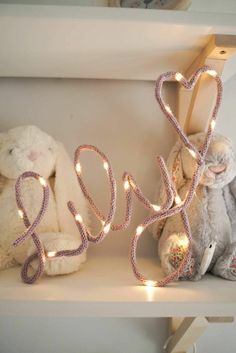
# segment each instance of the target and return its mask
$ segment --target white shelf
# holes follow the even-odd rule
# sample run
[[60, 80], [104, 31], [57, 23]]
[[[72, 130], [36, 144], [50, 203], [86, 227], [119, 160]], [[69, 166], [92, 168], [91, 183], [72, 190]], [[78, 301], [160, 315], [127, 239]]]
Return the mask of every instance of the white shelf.
[[[0, 76], [19, 77], [56, 77], [122, 79], [155, 80], [159, 74], [168, 70], [186, 70], [207, 43], [211, 34], [236, 34], [236, 14], [219, 14], [149, 10], [86, 7], [70, 6], [16, 5], [0, 5], [0, 40], [1, 44], [0, 61]], [[227, 79], [236, 72], [236, 59], [229, 63], [229, 68], [225, 67]]]
[[[182, 282], [173, 283], [165, 288], [149, 288], [139, 285], [133, 276], [130, 265], [127, 259], [117, 258], [100, 258], [92, 257], [84, 266], [80, 272], [67, 276], [48, 278], [43, 278], [38, 284], [30, 286], [22, 283], [19, 274], [19, 268], [10, 269], [0, 273], [0, 315], [61, 316], [100, 317], [139, 317], [212, 316], [236, 316], [236, 284], [231, 282], [208, 275], [198, 282]], [[141, 260], [142, 266], [148, 271], [150, 275], [161, 276], [160, 272], [154, 260]]]

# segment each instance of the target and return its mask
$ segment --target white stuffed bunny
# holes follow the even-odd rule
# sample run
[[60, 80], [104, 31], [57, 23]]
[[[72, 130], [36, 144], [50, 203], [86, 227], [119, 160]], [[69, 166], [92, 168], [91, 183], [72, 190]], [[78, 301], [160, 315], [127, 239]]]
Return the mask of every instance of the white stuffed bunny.
[[[12, 246], [15, 239], [25, 231], [25, 227], [17, 212], [17, 208], [15, 198], [15, 186], [16, 180], [24, 171], [32, 171], [38, 173], [47, 180], [49, 186], [50, 192], [49, 204], [44, 217], [37, 229], [37, 232], [42, 240], [47, 251], [55, 251], [67, 249], [76, 249], [82, 242], [73, 218], [67, 208], [67, 201], [72, 200], [85, 221], [88, 222], [88, 212], [85, 201], [77, 181], [73, 166], [62, 144], [56, 141], [50, 136], [35, 126], [21, 126], [0, 134], [0, 256], [0, 270], [14, 266], [18, 264], [22, 264], [27, 256], [35, 251], [34, 245], [30, 239], [25, 242], [16, 248]], [[42, 199], [42, 189], [39, 183], [32, 179], [26, 179], [22, 186], [22, 195], [25, 208], [28, 216], [31, 221], [35, 219], [39, 211]], [[79, 269], [81, 263], [85, 261], [86, 253], [78, 256], [47, 259], [45, 266], [45, 272], [49, 275], [63, 274], [73, 272]]]

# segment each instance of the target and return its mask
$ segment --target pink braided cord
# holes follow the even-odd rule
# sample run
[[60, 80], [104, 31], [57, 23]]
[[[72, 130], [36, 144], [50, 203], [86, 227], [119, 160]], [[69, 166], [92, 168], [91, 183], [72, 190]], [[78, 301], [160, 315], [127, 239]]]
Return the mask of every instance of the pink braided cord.
[[[26, 283], [31, 284], [41, 277], [44, 271], [45, 265], [45, 253], [43, 245], [35, 230], [41, 221], [46, 211], [48, 205], [49, 197], [49, 190], [47, 184], [43, 189], [43, 198], [41, 207], [38, 214], [33, 222], [31, 223], [28, 217], [22, 200], [21, 189], [21, 184], [25, 179], [29, 178], [33, 178], [37, 180], [42, 177], [38, 174], [30, 171], [24, 173], [17, 179], [15, 187], [16, 197], [16, 201], [18, 209], [22, 212], [23, 220], [26, 230], [13, 244], [15, 246], [19, 246], [27, 239], [31, 236], [36, 248], [36, 253], [28, 257], [23, 265], [21, 273], [22, 280]], [[31, 264], [33, 260], [38, 260], [38, 267], [36, 271], [32, 276], [28, 275], [28, 271]]]
[[[143, 229], [142, 232], [149, 226], [156, 222], [170, 217], [180, 213], [182, 221], [188, 240], [188, 249], [178, 269], [163, 279], [162, 280], [152, 281], [152, 286], [165, 286], [172, 281], [179, 278], [189, 264], [191, 258], [192, 248], [192, 235], [188, 217], [186, 211], [192, 201], [200, 179], [205, 162], [204, 160], [213, 134], [212, 121], [215, 121], [220, 105], [222, 97], [222, 83], [218, 75], [214, 76], [217, 87], [217, 95], [216, 100], [212, 114], [210, 118], [206, 136], [200, 151], [193, 145], [180, 126], [177, 120], [171, 111], [165, 103], [162, 96], [162, 87], [164, 82], [168, 80], [176, 80], [176, 76], [177, 72], [168, 72], [161, 75], [156, 82], [156, 87], [155, 92], [156, 98], [163, 112], [174, 128], [183, 144], [190, 150], [195, 153], [196, 163], [196, 168], [193, 174], [188, 192], [185, 200], [180, 203], [182, 204], [170, 206], [166, 205], [159, 211], [155, 214], [146, 218], [141, 225]], [[133, 271], [136, 278], [145, 284], [147, 280], [143, 274], [138, 270], [137, 257], [136, 258], [138, 241], [141, 235], [136, 233], [131, 240], [130, 258]], [[182, 77], [180, 82], [185, 88], [189, 90], [193, 88], [200, 76], [202, 74], [212, 69], [208, 66], [204, 66], [196, 71], [189, 81]], [[164, 179], [164, 185], [166, 189], [170, 187], [167, 179]], [[176, 196], [177, 194], [175, 188], [171, 188]]]
[[[16, 197], [16, 201], [19, 211], [22, 212], [23, 220], [26, 230], [21, 236], [14, 241], [13, 246], [18, 246], [20, 245], [31, 236], [36, 248], [36, 252], [28, 257], [23, 265], [21, 273], [21, 277], [24, 282], [28, 284], [34, 283], [43, 275], [45, 268], [45, 262], [48, 254], [43, 245], [38, 235], [35, 230], [42, 220], [48, 206], [49, 198], [49, 188], [45, 180], [43, 179], [44, 185], [42, 185], [43, 191], [43, 195], [42, 204], [38, 214], [33, 222], [31, 223], [27, 215], [27, 213], [22, 200], [21, 189], [21, 185], [24, 180], [28, 178], [33, 178], [39, 181], [43, 178], [38, 174], [33, 172], [28, 171], [25, 172], [17, 179], [15, 187]], [[78, 228], [81, 235], [82, 244], [76, 249], [70, 250], [62, 250], [55, 253], [54, 257], [70, 256], [74, 256], [78, 255], [82, 253], [87, 249], [88, 245], [88, 241], [87, 239], [84, 225], [78, 222], [76, 222]], [[36, 271], [32, 276], [28, 275], [29, 268], [33, 261], [38, 260], [38, 267]], [[75, 217], [76, 213], [73, 205], [69, 204], [68, 207], [72, 215]]]
[[[138, 240], [145, 229], [154, 223], [175, 215], [180, 214], [189, 244], [188, 249], [178, 269], [160, 281], [153, 281], [153, 285], [158, 286], [164, 286], [174, 280], [178, 279], [188, 265], [191, 258], [192, 246], [192, 239], [191, 230], [186, 210], [192, 201], [195, 192], [197, 188], [204, 164], [204, 159], [211, 140], [213, 130], [211, 126], [211, 122], [216, 119], [222, 96], [222, 84], [220, 78], [216, 75], [214, 78], [217, 85], [217, 97], [203, 145], [200, 151], [193, 145], [179, 124], [177, 120], [171, 111], [167, 111], [165, 102], [162, 97], [162, 86], [165, 81], [175, 79], [177, 72], [168, 72], [160, 76], [156, 83], [156, 98], [163, 112], [174, 128], [183, 144], [190, 150], [195, 153], [196, 163], [196, 168], [193, 174], [188, 193], [184, 201], [177, 205], [173, 205], [174, 198], [178, 195], [176, 190], [168, 173], [164, 160], [158, 156], [158, 162], [164, 184], [166, 191], [166, 201], [162, 208], [153, 215], [146, 218], [141, 225], [142, 229], [141, 235], [136, 233], [131, 239], [130, 258], [133, 271], [136, 278], [145, 284], [147, 280], [143, 274], [138, 270], [137, 257], [136, 258]], [[107, 164], [107, 171], [110, 183], [111, 198], [110, 205], [110, 210], [106, 219], [95, 203], [82, 180], [81, 173], [77, 174], [80, 186], [85, 197], [88, 201], [95, 214], [100, 221], [104, 221], [106, 225], [113, 221], [116, 204], [116, 184], [110, 163], [107, 157], [95, 147], [90, 145], [87, 145], [78, 147], [75, 157], [75, 165], [79, 162], [80, 152], [84, 150], [97, 152]], [[146, 208], [153, 210], [153, 205], [144, 195], [132, 176], [126, 172], [123, 176], [123, 182], [128, 181], [129, 187], [125, 190], [127, 203], [126, 206], [126, 214], [124, 223], [119, 225], [111, 225], [110, 230], [123, 230], [127, 228], [131, 217], [132, 207], [132, 196], [131, 191]], [[196, 71], [189, 81], [183, 77], [180, 82], [188, 91], [194, 87], [201, 74], [208, 72], [212, 68], [205, 66]], [[105, 238], [103, 232], [99, 233], [94, 239], [87, 229], [89, 240], [97, 242]]]
[[[122, 178], [125, 187], [126, 205], [124, 222], [120, 224], [112, 224], [115, 215], [117, 196], [117, 186], [112, 167], [107, 156], [96, 147], [91, 145], [83, 145], [78, 147], [75, 152], [74, 163], [78, 181], [82, 191], [85, 197], [89, 203], [94, 213], [103, 225], [102, 229], [96, 235], [92, 235], [88, 228], [83, 222], [72, 201], [67, 202], [68, 208], [75, 220], [76, 224], [81, 236], [82, 243], [77, 249], [71, 250], [63, 250], [55, 253], [54, 257], [67, 256], [73, 256], [78, 255], [88, 249], [89, 242], [98, 243], [102, 242], [111, 230], [116, 231], [126, 229], [129, 225], [132, 213], [132, 193], [136, 196], [139, 201], [147, 208], [155, 211], [153, 215], [146, 217], [141, 225], [141, 231], [132, 236], [131, 240], [130, 255], [131, 264], [135, 277], [144, 284], [148, 281], [138, 268], [137, 257], [137, 249], [138, 241], [141, 235], [146, 228], [154, 223], [180, 213], [182, 221], [188, 240], [188, 249], [178, 269], [166, 277], [161, 280], [156, 281], [152, 281], [154, 286], [164, 286], [174, 280], [178, 279], [188, 265], [191, 258], [192, 248], [192, 236], [189, 221], [186, 210], [192, 201], [199, 182], [204, 164], [204, 160], [212, 137], [213, 129], [211, 124], [216, 118], [222, 98], [222, 84], [218, 75], [214, 76], [217, 86], [217, 95], [215, 104], [203, 144], [199, 152], [191, 142], [180, 126], [177, 120], [165, 103], [162, 96], [162, 87], [164, 82], [168, 80], [175, 80], [177, 72], [168, 72], [161, 75], [156, 82], [155, 94], [162, 111], [174, 128], [183, 144], [190, 150], [194, 152], [196, 161], [196, 167], [191, 180], [189, 190], [185, 199], [179, 204], [174, 204], [174, 200], [177, 195], [177, 191], [170, 176], [163, 158], [158, 156], [157, 160], [161, 175], [165, 188], [166, 196], [166, 200], [159, 210], [155, 210], [152, 203], [147, 199], [136, 182], [132, 175], [125, 172]], [[43, 187], [43, 199], [41, 208], [38, 215], [32, 225], [28, 219], [21, 198], [20, 188], [22, 180], [28, 177], [39, 179], [39, 175], [32, 172], [27, 172], [18, 178], [16, 185], [16, 197], [18, 208], [23, 211], [24, 216], [23, 220], [27, 229], [14, 243], [15, 247], [31, 236], [35, 244], [37, 252], [27, 258], [22, 270], [22, 278], [25, 283], [34, 283], [42, 274], [44, 270], [45, 258], [47, 255], [37, 234], [35, 229], [42, 219], [48, 204], [48, 186]], [[110, 189], [110, 207], [106, 217], [98, 207], [86, 187], [81, 176], [82, 172], [80, 161], [80, 154], [85, 151], [95, 152], [103, 161], [104, 167], [107, 173]], [[201, 74], [208, 72], [211, 68], [207, 66], [203, 66], [187, 81], [183, 76], [180, 82], [185, 88], [189, 90], [193, 88]], [[32, 261], [37, 258], [39, 261], [38, 271], [32, 276], [28, 278], [28, 268]]]

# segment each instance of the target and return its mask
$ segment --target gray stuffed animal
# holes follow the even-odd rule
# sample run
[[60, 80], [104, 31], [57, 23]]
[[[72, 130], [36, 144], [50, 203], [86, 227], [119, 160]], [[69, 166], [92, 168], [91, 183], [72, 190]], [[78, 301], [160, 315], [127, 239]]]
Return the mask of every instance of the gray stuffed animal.
[[[187, 211], [191, 226], [193, 241], [192, 257], [189, 266], [182, 275], [180, 279], [184, 279], [199, 280], [204, 273], [202, 271], [202, 262], [205, 253], [210, 244], [214, 244], [215, 248], [213, 255], [205, 271], [229, 280], [236, 280], [236, 154], [231, 141], [222, 135], [216, 134], [213, 137], [205, 159], [205, 164], [202, 176], [193, 201]], [[163, 271], [168, 274], [175, 270], [179, 265], [187, 249], [186, 238], [180, 216], [179, 214], [153, 226], [154, 238], [159, 238], [158, 251]], [[179, 196], [183, 201], [188, 191], [191, 177], [196, 166], [196, 162], [187, 149], [179, 142], [177, 142], [170, 153], [167, 163], [170, 172], [177, 188]], [[199, 133], [194, 135], [190, 136], [190, 140], [198, 149], [203, 143], [205, 133]], [[163, 185], [161, 185], [159, 196], [159, 205], [164, 203], [165, 194]]]

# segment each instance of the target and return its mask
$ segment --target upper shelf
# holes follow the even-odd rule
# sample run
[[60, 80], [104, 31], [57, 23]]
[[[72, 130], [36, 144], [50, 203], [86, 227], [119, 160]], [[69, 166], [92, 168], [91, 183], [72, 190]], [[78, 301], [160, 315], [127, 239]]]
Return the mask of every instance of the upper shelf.
[[[198, 282], [183, 282], [173, 283], [165, 288], [150, 288], [139, 285], [133, 276], [130, 265], [127, 259], [119, 258], [98, 258], [94, 257], [89, 259], [80, 271], [72, 275], [49, 278], [42, 278], [38, 284], [29, 286], [21, 282], [19, 268], [11, 269], [0, 273], [0, 315], [27, 315], [60, 316], [103, 317], [168, 317], [183, 316], [187, 317], [206, 316], [236, 316], [236, 287], [235, 282], [231, 282], [208, 275]], [[143, 269], [147, 270], [151, 278], [162, 277], [155, 260], [140, 260]]]
[[[73, 6], [11, 5], [0, 5], [0, 41], [1, 45], [0, 58], [0, 77], [44, 77], [67, 78], [89, 78], [155, 80], [160, 73], [170, 70], [185, 71], [198, 55], [208, 42], [211, 34], [236, 34], [236, 14], [217, 14], [152, 10], [147, 11], [134, 9], [84, 7]], [[236, 71], [236, 57], [230, 59], [225, 69], [223, 79], [231, 77]]]

